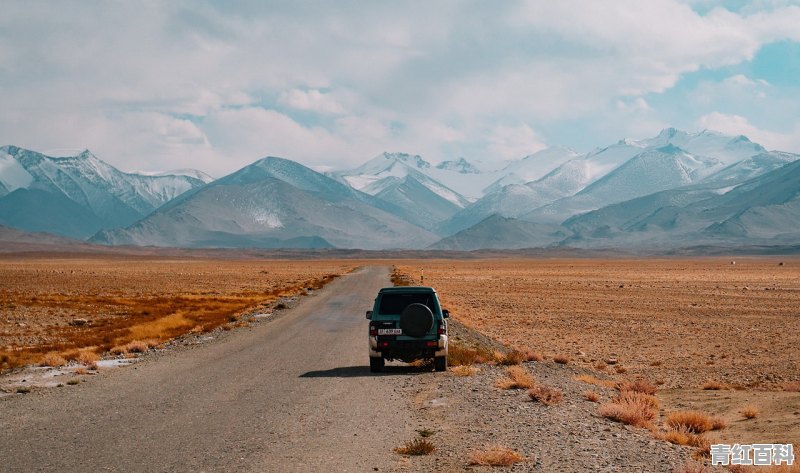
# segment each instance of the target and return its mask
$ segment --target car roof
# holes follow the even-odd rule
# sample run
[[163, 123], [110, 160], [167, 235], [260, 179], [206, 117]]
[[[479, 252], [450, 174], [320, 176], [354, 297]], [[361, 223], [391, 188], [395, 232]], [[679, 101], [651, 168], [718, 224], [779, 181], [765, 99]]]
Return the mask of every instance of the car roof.
[[392, 293], [436, 293], [435, 289], [431, 287], [421, 286], [401, 286], [397, 287], [386, 287], [381, 289], [379, 293], [383, 294]]

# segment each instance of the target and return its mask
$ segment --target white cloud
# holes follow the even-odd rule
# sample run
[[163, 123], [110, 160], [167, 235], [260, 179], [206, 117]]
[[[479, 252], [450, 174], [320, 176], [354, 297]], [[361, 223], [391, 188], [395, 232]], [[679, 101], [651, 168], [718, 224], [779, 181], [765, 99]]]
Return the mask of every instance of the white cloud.
[[547, 147], [528, 124], [521, 124], [516, 126], [497, 126], [492, 129], [489, 137], [490, 143], [488, 150], [493, 158], [499, 157], [506, 160], [517, 159], [523, 156], [529, 155]]
[[334, 98], [329, 94], [323, 93], [315, 89], [306, 90], [292, 89], [287, 91], [283, 91], [278, 98], [278, 102], [283, 105], [296, 109], [336, 115], [343, 114], [345, 111], [344, 107]]
[[749, 123], [745, 117], [737, 115], [730, 115], [717, 112], [713, 112], [701, 117], [698, 121], [699, 126], [703, 128], [719, 131], [726, 134], [735, 135], [744, 135], [769, 149], [780, 150], [794, 152], [800, 152], [800, 122], [794, 124], [793, 129], [783, 133], [765, 130], [759, 128]]

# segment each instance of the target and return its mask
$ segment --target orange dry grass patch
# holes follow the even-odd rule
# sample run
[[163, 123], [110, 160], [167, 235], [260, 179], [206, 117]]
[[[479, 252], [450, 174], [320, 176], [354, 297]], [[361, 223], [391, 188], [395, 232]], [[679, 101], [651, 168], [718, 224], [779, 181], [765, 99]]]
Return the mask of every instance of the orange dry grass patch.
[[553, 357], [553, 361], [556, 363], [561, 364], [568, 364], [570, 361], [570, 357], [563, 355], [557, 355]]
[[469, 465], [488, 466], [511, 466], [524, 460], [524, 457], [519, 453], [509, 448], [502, 446], [494, 446], [485, 450], [472, 452], [469, 457]]
[[754, 406], [747, 406], [741, 410], [741, 414], [747, 419], [751, 419], [756, 418], [759, 414], [759, 410]]
[[511, 365], [518, 365], [525, 360], [525, 355], [521, 352], [517, 350], [513, 350], [501, 355], [496, 358], [499, 364], [508, 366]]
[[484, 363], [489, 360], [493, 359], [493, 355], [487, 349], [480, 347], [468, 347], [454, 341], [450, 341], [448, 348], [448, 365], [453, 366], [468, 365]]
[[418, 438], [408, 442], [402, 446], [394, 449], [395, 453], [406, 455], [427, 455], [433, 453], [436, 448], [431, 442], [423, 438]]
[[712, 417], [704, 413], [696, 411], [676, 411], [667, 415], [666, 424], [670, 427], [677, 430], [685, 430], [692, 433], [699, 434], [713, 430], [718, 430], [724, 428], [727, 424], [721, 419]]
[[548, 406], [560, 403], [563, 399], [563, 394], [560, 390], [546, 386], [538, 385], [528, 390], [529, 397], [534, 401], [536, 401]]
[[730, 386], [724, 383], [717, 381], [711, 380], [706, 382], [702, 385], [702, 389], [707, 390], [725, 390], [730, 389]]
[[460, 365], [451, 368], [450, 371], [453, 375], [461, 377], [467, 377], [475, 375], [479, 370], [479, 369], [473, 366], [464, 365]]
[[544, 358], [542, 354], [538, 352], [528, 349], [523, 352], [525, 357], [525, 361], [532, 361], [539, 362], [544, 360]]
[[63, 357], [56, 353], [48, 353], [41, 357], [41, 363], [40, 361], [41, 366], [56, 367], [60, 367], [66, 365], [67, 361]]
[[701, 434], [694, 433], [685, 429], [672, 429], [660, 435], [660, 438], [674, 444], [693, 447], [704, 448], [709, 441]]
[[524, 368], [520, 366], [511, 366], [506, 369], [506, 378], [497, 379], [496, 386], [501, 389], [526, 389], [533, 388], [536, 383], [532, 375]]
[[800, 392], [800, 381], [793, 381], [791, 382], [785, 383], [782, 387], [784, 391], [793, 392]]
[[589, 390], [584, 392], [584, 398], [589, 401], [594, 402], [599, 402], [600, 396], [597, 392]]
[[659, 405], [658, 401], [654, 396], [631, 391], [625, 391], [619, 393], [612, 401], [601, 405], [598, 411], [600, 415], [615, 421], [639, 427], [648, 428], [652, 426], [652, 422], [658, 414]]
[[637, 380], [633, 382], [622, 382], [617, 385], [617, 389], [621, 391], [629, 391], [641, 393], [651, 395], [655, 395], [657, 391], [657, 387], [647, 381], [643, 380]]

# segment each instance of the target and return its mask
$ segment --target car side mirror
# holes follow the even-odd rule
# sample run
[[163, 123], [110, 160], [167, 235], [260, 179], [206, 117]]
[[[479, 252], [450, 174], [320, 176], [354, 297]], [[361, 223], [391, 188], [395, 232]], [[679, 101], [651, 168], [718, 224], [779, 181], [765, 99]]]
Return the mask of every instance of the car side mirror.
[[372, 310], [368, 310], [370, 311], [366, 311], [366, 319], [371, 320], [373, 312]]
[[443, 318], [449, 318], [450, 316], [449, 310], [446, 310], [446, 309], [442, 311]]

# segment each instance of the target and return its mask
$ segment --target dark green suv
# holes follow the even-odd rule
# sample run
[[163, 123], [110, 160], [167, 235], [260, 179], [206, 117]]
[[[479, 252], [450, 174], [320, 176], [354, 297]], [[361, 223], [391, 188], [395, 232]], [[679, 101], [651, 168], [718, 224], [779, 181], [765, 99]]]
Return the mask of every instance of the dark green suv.
[[447, 367], [448, 339], [447, 323], [448, 311], [441, 308], [436, 291], [430, 287], [388, 287], [380, 290], [371, 311], [367, 311], [366, 316], [369, 321], [369, 346], [370, 368], [372, 372], [380, 372], [383, 368], [386, 360], [400, 360], [407, 363], [419, 360], [433, 360], [435, 371], [445, 371]]

